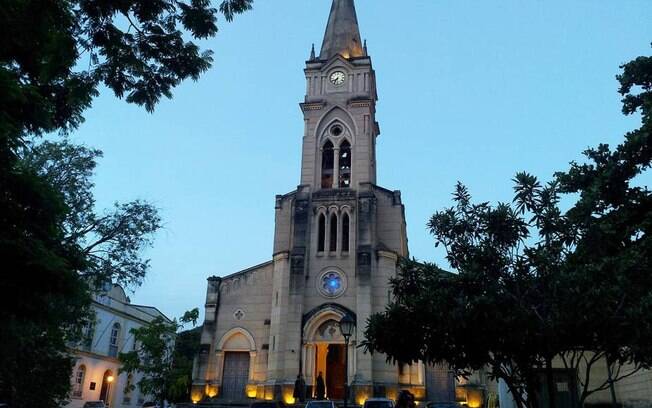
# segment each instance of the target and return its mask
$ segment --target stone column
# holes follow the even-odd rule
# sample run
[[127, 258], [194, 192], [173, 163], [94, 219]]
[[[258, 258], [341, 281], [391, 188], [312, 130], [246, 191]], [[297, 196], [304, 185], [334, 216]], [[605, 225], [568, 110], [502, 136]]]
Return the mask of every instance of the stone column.
[[249, 375], [248, 378], [250, 383], [255, 381], [255, 374], [256, 360], [257, 352], [255, 351], [250, 351]]
[[283, 327], [284, 319], [286, 318], [289, 286], [289, 253], [283, 252], [274, 256], [273, 263], [274, 271], [272, 301], [272, 307], [270, 327], [270, 333], [268, 357], [268, 380], [276, 380], [283, 377], [284, 359], [285, 330]]
[[[383, 311], [387, 303], [390, 289], [389, 283], [389, 279], [395, 276], [396, 272], [398, 257], [394, 252], [386, 251], [377, 251], [377, 273], [373, 280], [373, 303], [372, 307], [374, 313]], [[394, 364], [387, 363], [385, 355], [378, 353], [373, 354], [373, 361], [374, 381], [389, 384], [398, 384], [398, 367]]]
[[215, 371], [215, 375], [214, 380], [216, 384], [220, 385], [222, 384], [224, 364], [224, 352], [222, 351], [217, 351], [216, 353], [215, 364], [216, 362]]
[[340, 155], [340, 151], [339, 147], [334, 147], [333, 152], [334, 152], [334, 156], [333, 187], [331, 188], [339, 188], [339, 180], [340, 168], [339, 163]]

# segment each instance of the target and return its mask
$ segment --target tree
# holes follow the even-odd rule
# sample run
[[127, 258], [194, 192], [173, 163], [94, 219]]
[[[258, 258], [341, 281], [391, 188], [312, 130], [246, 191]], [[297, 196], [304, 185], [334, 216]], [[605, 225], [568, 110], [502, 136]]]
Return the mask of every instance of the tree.
[[162, 317], [157, 317], [147, 325], [131, 330], [138, 348], [128, 353], [120, 353], [119, 358], [122, 364], [119, 373], [141, 373], [142, 377], [137, 385], [142, 393], [152, 396], [161, 406], [172, 391], [178, 391], [179, 386], [185, 379], [185, 373], [180, 371], [174, 360], [175, 354], [173, 344], [178, 330], [188, 323], [196, 324], [200, 311], [196, 308], [187, 312], [178, 321], [170, 321]]
[[79, 145], [74, 145], [65, 140], [58, 142], [45, 141], [31, 149], [25, 149], [21, 164], [36, 173], [63, 195], [64, 202], [68, 210], [63, 224], [65, 231], [64, 241], [79, 248], [86, 260], [86, 267], [80, 272], [84, 279], [98, 287], [101, 283], [109, 281], [126, 286], [139, 286], [149, 267], [149, 260], [142, 259], [141, 252], [146, 246], [151, 246], [154, 234], [161, 226], [161, 220], [155, 207], [147, 202], [138, 200], [123, 204], [115, 203], [113, 209], [97, 215], [95, 208], [95, 200], [92, 192], [94, 185], [92, 179], [98, 158], [102, 157], [102, 152]]
[[34, 172], [30, 171], [0, 172], [0, 185], [2, 189], [0, 200], [0, 256], [3, 260], [3, 270], [0, 280], [0, 288], [3, 294], [0, 301], [0, 319], [2, 326], [0, 334], [0, 400], [18, 408], [39, 406], [49, 408], [59, 407], [69, 393], [72, 362], [67, 353], [66, 341], [75, 341], [79, 334], [79, 323], [86, 319], [89, 303], [88, 288], [77, 272], [84, 269], [86, 262], [79, 248], [64, 241], [65, 232], [62, 227], [66, 212], [59, 195]]
[[[0, 318], [9, 329], [0, 334], [3, 346], [0, 352], [0, 399], [14, 407], [59, 406], [58, 401], [65, 398], [64, 384], [70, 376], [71, 363], [62, 364], [66, 350], [59, 338], [74, 337], [75, 328], [83, 323], [89, 299], [86, 285], [81, 276], [86, 271], [95, 269], [106, 274], [118, 274], [113, 265], [94, 258], [100, 245], [110, 247], [128, 257], [129, 249], [121, 246], [135, 244], [123, 241], [99, 244], [83, 252], [77, 245], [83, 240], [71, 239], [66, 224], [77, 217], [74, 207], [68, 207], [63, 193], [21, 161], [21, 151], [38, 136], [53, 132], [67, 133], [78, 127], [101, 86], [111, 89], [118, 97], [152, 110], [162, 96], [171, 97], [172, 89], [185, 79], [197, 79], [211, 64], [211, 54], [184, 37], [199, 39], [214, 36], [217, 31], [217, 15], [222, 14], [228, 22], [236, 15], [251, 8], [252, 0], [225, 0], [215, 9], [209, 0], [131, 0], [110, 2], [99, 0], [6, 0], [0, 10], [0, 186], [0, 254], [7, 272], [0, 277], [0, 289], [15, 296], [4, 297]], [[36, 369], [25, 370], [37, 362], [46, 362], [46, 356], [61, 363], [44, 364], [39, 368], [53, 371], [38, 394], [33, 392], [35, 383], [21, 377], [25, 373], [35, 374]], [[121, 225], [107, 223], [84, 236], [109, 234]], [[123, 275], [128, 281], [142, 273], [137, 262], [132, 262]], [[120, 219], [119, 214], [138, 212], [138, 207], [116, 209], [107, 221]], [[29, 343], [40, 336], [41, 343]]]
[[188, 402], [191, 398], [192, 374], [194, 359], [199, 352], [202, 326], [177, 333], [172, 361], [171, 383], [167, 393], [167, 400], [174, 403]]
[[[59, 217], [48, 233], [48, 244], [65, 248], [68, 252], [61, 254], [43, 253], [47, 258], [43, 265], [33, 264], [27, 273], [14, 273], [4, 276], [2, 282], [8, 292], [14, 295], [3, 310], [7, 317], [9, 338], [3, 339], [2, 368], [0, 372], [0, 399], [14, 402], [13, 406], [59, 406], [59, 401], [66, 398], [70, 387], [69, 379], [72, 361], [66, 350], [70, 344], [79, 341], [79, 328], [89, 317], [90, 291], [103, 282], [110, 281], [135, 285], [139, 284], [147, 269], [148, 261], [141, 258], [141, 249], [151, 243], [152, 236], [161, 224], [155, 207], [140, 201], [115, 206], [115, 210], [100, 216], [95, 213], [92, 177], [100, 151], [64, 142], [45, 142], [30, 149], [26, 148], [21, 151], [20, 170], [23, 174], [30, 174], [49, 194], [48, 201], [58, 212]], [[13, 240], [2, 245], [13, 245], [17, 251], [29, 250], [24, 242]], [[34, 385], [41, 381], [45, 384], [39, 387], [40, 393], [33, 393]], [[38, 218], [28, 218], [24, 222], [39, 222]], [[6, 259], [16, 258], [17, 253], [7, 254]]]
[[115, 2], [96, 0], [6, 0], [0, 15], [0, 81], [4, 89], [0, 97], [0, 132], [3, 138], [3, 148], [10, 150], [16, 147], [20, 137], [31, 134], [74, 129], [83, 119], [83, 111], [89, 107], [101, 84], [112, 90], [120, 98], [125, 97], [128, 102], [145, 106], [150, 112], [162, 96], [170, 98], [172, 89], [187, 78], [195, 80], [210, 67], [212, 60], [211, 51], [203, 51], [194, 43], [185, 38], [202, 39], [216, 35], [218, 12], [230, 21], [238, 14], [251, 8], [254, 0], [223, 0], [217, 10], [209, 0], [130, 0]]
[[[580, 403], [592, 394], [652, 364], [652, 352], [648, 340], [652, 334], [652, 278], [650, 274], [652, 213], [652, 197], [648, 189], [639, 185], [637, 177], [649, 169], [652, 158], [652, 58], [641, 57], [623, 66], [619, 77], [625, 114], [641, 113], [642, 127], [626, 135], [625, 141], [612, 151], [606, 144], [585, 152], [588, 164], [572, 163], [569, 172], [556, 174], [554, 181], [542, 187], [535, 177], [520, 172], [515, 179], [515, 196], [513, 204], [472, 204], [470, 194], [459, 184], [454, 195], [455, 207], [434, 214], [428, 225], [437, 242], [446, 249], [448, 262], [458, 273], [450, 274], [431, 264], [405, 260], [397, 277], [392, 280], [394, 299], [385, 312], [371, 317], [365, 335], [367, 349], [386, 353], [390, 359], [406, 362], [418, 360], [449, 363], [461, 376], [487, 365], [490, 376], [504, 380], [519, 406], [538, 407], [542, 401], [553, 408], [555, 401], [552, 383], [553, 358], [560, 359], [567, 367], [585, 372], [580, 381]], [[605, 361], [612, 375], [603, 383], [591, 386], [589, 382], [591, 370], [597, 361]], [[578, 197], [567, 211], [561, 211], [560, 200], [563, 193]], [[395, 333], [411, 333], [405, 337]]]

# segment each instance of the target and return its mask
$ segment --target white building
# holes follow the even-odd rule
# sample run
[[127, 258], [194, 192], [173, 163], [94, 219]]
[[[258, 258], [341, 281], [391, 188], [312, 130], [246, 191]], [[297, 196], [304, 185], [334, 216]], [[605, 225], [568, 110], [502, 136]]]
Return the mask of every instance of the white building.
[[103, 294], [95, 295], [91, 306], [95, 314], [95, 323], [85, 328], [84, 339], [75, 349], [76, 360], [71, 381], [72, 389], [68, 408], [81, 408], [86, 401], [104, 400], [111, 408], [139, 407], [147, 400], [147, 396], [142, 394], [136, 386], [132, 392], [124, 392], [128, 384], [137, 385], [140, 379], [140, 375], [119, 374], [120, 363], [117, 357], [119, 352], [128, 352], [137, 347], [131, 330], [146, 325], [156, 318], [161, 317], [170, 321], [166, 316], [154, 307], [131, 304], [123, 289], [115, 284], [111, 290]]

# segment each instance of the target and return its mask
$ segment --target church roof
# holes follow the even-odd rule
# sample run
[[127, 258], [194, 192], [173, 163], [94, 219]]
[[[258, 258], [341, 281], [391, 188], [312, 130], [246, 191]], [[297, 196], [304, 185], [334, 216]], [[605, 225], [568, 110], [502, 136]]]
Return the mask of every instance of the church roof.
[[325, 33], [320, 55], [320, 60], [327, 60], [338, 54], [346, 58], [359, 57], [364, 56], [364, 51], [359, 29], [355, 7], [354, 0], [333, 0], [327, 27]]

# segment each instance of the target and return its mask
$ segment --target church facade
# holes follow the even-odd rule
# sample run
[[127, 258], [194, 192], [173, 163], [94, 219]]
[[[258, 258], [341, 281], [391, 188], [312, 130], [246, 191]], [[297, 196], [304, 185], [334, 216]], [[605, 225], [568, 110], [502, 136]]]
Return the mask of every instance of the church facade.
[[[376, 116], [376, 74], [360, 34], [353, 0], [334, 0], [319, 56], [313, 51], [305, 66], [306, 96], [300, 106], [304, 116], [304, 128], [300, 184], [294, 192], [276, 196], [274, 250], [269, 262], [223, 277], [209, 277], [200, 353], [195, 364], [192, 399], [196, 401], [207, 397], [238, 401], [248, 398], [293, 400], [294, 383], [299, 375], [305, 381], [307, 398], [314, 396], [317, 376], [322, 373], [328, 399], [344, 399], [344, 379], [348, 376], [353, 401], [359, 403], [370, 397], [395, 397], [400, 390], [409, 389], [419, 400], [450, 401], [455, 399], [454, 379], [446, 368], [416, 364], [401, 366], [388, 363], [385, 355], [364, 353], [359, 347], [367, 320], [371, 314], [383, 311], [391, 296], [389, 281], [396, 273], [398, 260], [408, 255], [405, 214], [400, 192], [386, 189], [376, 184], [376, 144], [380, 131]], [[337, 324], [345, 315], [352, 316], [357, 326], [347, 349]]]

